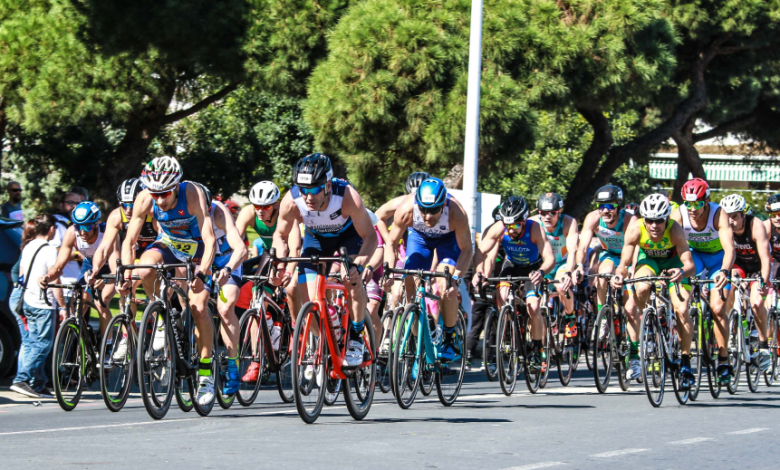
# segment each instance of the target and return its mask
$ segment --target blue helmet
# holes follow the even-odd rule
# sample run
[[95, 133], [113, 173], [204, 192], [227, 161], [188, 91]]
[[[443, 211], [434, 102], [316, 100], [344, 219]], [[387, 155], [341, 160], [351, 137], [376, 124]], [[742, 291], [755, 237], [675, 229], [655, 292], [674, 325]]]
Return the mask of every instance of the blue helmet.
[[418, 205], [424, 208], [435, 208], [444, 204], [447, 198], [447, 191], [443, 181], [437, 178], [428, 178], [423, 181], [417, 189], [415, 198]]
[[78, 204], [71, 213], [71, 221], [77, 225], [84, 225], [93, 224], [99, 222], [101, 218], [101, 212], [98, 205], [93, 202], [86, 201]]

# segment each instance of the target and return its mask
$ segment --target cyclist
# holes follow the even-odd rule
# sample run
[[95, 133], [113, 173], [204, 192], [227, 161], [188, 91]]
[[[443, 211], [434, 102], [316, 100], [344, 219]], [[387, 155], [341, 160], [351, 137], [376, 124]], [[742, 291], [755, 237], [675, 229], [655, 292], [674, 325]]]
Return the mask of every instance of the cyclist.
[[571, 292], [572, 280], [571, 274], [574, 268], [574, 256], [567, 256], [571, 253], [576, 253], [579, 235], [576, 219], [562, 213], [563, 207], [563, 198], [556, 193], [546, 193], [537, 199], [537, 207], [539, 214], [535, 219], [542, 228], [552, 249], [555, 260], [555, 265], [545, 277], [550, 280], [555, 279], [560, 283], [554, 288], [559, 292], [569, 292], [569, 298], [562, 294], [558, 296], [568, 320], [566, 328], [569, 334], [575, 334], [573, 313], [574, 309], [574, 297]]
[[[432, 268], [434, 253], [439, 261], [436, 271], [443, 271], [448, 265], [454, 280], [458, 280], [469, 267], [473, 249], [471, 243], [469, 223], [466, 213], [460, 203], [448, 194], [443, 182], [436, 178], [427, 178], [420, 185], [415, 192], [404, 197], [395, 213], [393, 226], [387, 243], [394, 246], [408, 229], [407, 237], [406, 258], [403, 268], [428, 270]], [[447, 286], [443, 278], [439, 278], [436, 283], [441, 296], [438, 311], [443, 313], [444, 335], [439, 355], [442, 360], [453, 361], [458, 354], [466, 354], [466, 351], [458, 351], [454, 344], [455, 330], [458, 312], [458, 296], [457, 287], [453, 285]], [[414, 293], [414, 286], [412, 277], [406, 277], [407, 299]], [[386, 259], [391, 266], [395, 265], [396, 257], [394, 250], [387, 250]], [[391, 287], [394, 281], [392, 277], [388, 277], [384, 288]]]
[[[734, 234], [734, 241], [736, 252], [736, 260], [733, 267], [732, 276], [738, 276], [743, 279], [751, 277], [759, 277], [761, 281], [751, 285], [750, 301], [756, 321], [759, 337], [759, 367], [762, 372], [766, 372], [771, 365], [771, 357], [768, 345], [767, 311], [764, 301], [768, 293], [768, 287], [765, 281], [770, 278], [771, 264], [771, 258], [769, 242], [766, 229], [759, 218], [746, 214], [746, 200], [738, 194], [732, 194], [723, 198], [720, 203], [727, 215]], [[734, 291], [732, 289], [730, 302], [734, 301]]]
[[[678, 320], [677, 327], [682, 354], [681, 389], [688, 390], [694, 383], [695, 379], [690, 366], [690, 348], [693, 332], [693, 323], [687, 308], [690, 285], [685, 285], [679, 292], [683, 300], [679, 300], [674, 282], [686, 283], [685, 279], [695, 274], [695, 264], [691, 255], [685, 232], [679, 224], [670, 218], [671, 206], [666, 196], [659, 194], [651, 194], [643, 200], [639, 207], [642, 218], [632, 222], [627, 229], [620, 262], [611, 281], [613, 288], [622, 288], [629, 267], [634, 260], [635, 248], [639, 249], [636, 261], [635, 277], [669, 275], [670, 295], [673, 308]], [[630, 289], [626, 306], [628, 329], [631, 342], [631, 349], [629, 359], [629, 368], [625, 374], [628, 380], [640, 377], [641, 369], [637, 352], [640, 317], [640, 311], [649, 299], [650, 291], [650, 283], [639, 283]]]
[[[211, 373], [211, 356], [213, 345], [213, 324], [207, 308], [209, 293], [205, 286], [209, 279], [216, 251], [216, 241], [212, 220], [204, 191], [194, 183], [181, 181], [183, 173], [178, 161], [174, 157], [164, 156], [155, 158], [146, 165], [139, 179], [146, 188], [136, 198], [126, 237], [122, 245], [122, 263], [126, 265], [133, 264], [135, 260], [133, 248], [138, 241], [147, 216], [151, 214], [161, 228], [157, 239], [141, 255], [139, 264], [183, 263], [190, 257], [197, 264], [195, 277], [190, 283], [189, 304], [196, 328], [200, 359], [197, 399], [201, 405], [207, 406], [214, 400], [214, 382]], [[141, 278], [145, 292], [149, 294], [155, 291], [156, 271], [145, 269], [132, 272], [128, 271], [120, 288], [121, 293], [127, 293], [131, 286], [130, 276], [135, 273]], [[154, 349], [162, 349], [165, 344], [164, 323], [158, 320], [154, 344]], [[177, 277], [187, 277], [182, 267], [177, 272]]]
[[[101, 244], [106, 230], [106, 223], [100, 223], [102, 213], [95, 202], [86, 201], [78, 204], [72, 211], [70, 216], [72, 224], [65, 232], [56, 262], [48, 271], [46, 275], [42, 276], [38, 279], [39, 287], [44, 288], [51, 280], [59, 278], [63, 270], [71, 259], [71, 253], [74, 247], [84, 258], [77, 282], [81, 284], [86, 284], [85, 275], [92, 270], [92, 259]], [[104, 332], [112, 316], [110, 310], [107, 306], [114, 294], [114, 287], [112, 283], [102, 290], [101, 297], [106, 306], [102, 306], [99, 302], [95, 302], [99, 315], [99, 333]], [[114, 254], [118, 251], [118, 244], [115, 238], [109, 249], [109, 255]], [[110, 270], [106, 265], [98, 274], [109, 274]], [[89, 294], [84, 292], [84, 300], [88, 300]]]
[[[499, 211], [500, 220], [489, 229], [480, 243], [474, 257], [474, 277], [472, 282], [475, 288], [479, 288], [479, 273], [491, 273], [494, 260], [489, 255], [496, 244], [501, 243], [506, 255], [499, 277], [514, 276], [529, 276], [531, 281], [525, 283], [525, 294], [530, 323], [533, 353], [529, 359], [529, 368], [535, 372], [541, 371], [543, 366], [543, 340], [545, 332], [544, 322], [540, 312], [540, 300], [533, 285], [539, 285], [546, 273], [552, 272], [555, 262], [553, 250], [546, 238], [540, 224], [528, 218], [529, 210], [527, 203], [522, 196], [511, 196], [503, 202]], [[511, 284], [501, 282], [498, 286], [501, 307], [506, 302]]]
[[[299, 160], [294, 167], [293, 176], [294, 184], [281, 201], [278, 226], [273, 236], [273, 246], [282, 258], [289, 253], [288, 238], [292, 230], [298, 230], [298, 223], [303, 222], [305, 229], [301, 257], [309, 257], [314, 255], [331, 256], [343, 246], [350, 255], [355, 255], [353, 267], [344, 279], [347, 299], [350, 303], [352, 316], [345, 360], [348, 367], [357, 367], [363, 362], [365, 345], [362, 337], [367, 299], [365, 289], [360, 279], [369, 258], [377, 246], [377, 238], [369, 216], [357, 191], [345, 181], [334, 177], [329, 157], [320, 153], [314, 153]], [[319, 267], [311, 263], [299, 263], [298, 292], [303, 303], [308, 302], [314, 295], [314, 283]], [[276, 286], [292, 277], [283, 263], [279, 263], [274, 281]]]
[[[588, 257], [588, 249], [594, 234], [601, 243], [602, 249], [598, 257], [598, 274], [614, 273], [620, 262], [626, 228], [637, 219], [636, 215], [632, 215], [620, 209], [623, 199], [622, 189], [613, 185], [607, 185], [600, 188], [595, 195], [595, 200], [599, 205], [598, 209], [588, 214], [584, 221], [577, 252], [575, 274], [576, 279], [583, 279], [585, 275], [584, 265]], [[607, 282], [599, 277], [596, 281], [597, 295], [597, 312], [600, 311], [606, 299]], [[638, 349], [632, 353], [638, 354]], [[595, 269], [592, 265], [591, 270]]]
[[707, 271], [709, 279], [716, 281], [710, 292], [710, 306], [717, 325], [715, 336], [719, 349], [719, 362], [718, 369], [719, 381], [725, 384], [728, 379], [728, 350], [727, 343], [728, 313], [730, 309], [726, 302], [722, 301], [718, 292], [722, 288], [729, 289], [728, 274], [734, 261], [733, 233], [726, 214], [718, 204], [710, 202], [710, 190], [707, 182], [699, 178], [695, 178], [684, 183], [681, 193], [684, 204], [672, 212], [671, 218], [682, 226], [688, 241], [696, 270], [696, 277]]

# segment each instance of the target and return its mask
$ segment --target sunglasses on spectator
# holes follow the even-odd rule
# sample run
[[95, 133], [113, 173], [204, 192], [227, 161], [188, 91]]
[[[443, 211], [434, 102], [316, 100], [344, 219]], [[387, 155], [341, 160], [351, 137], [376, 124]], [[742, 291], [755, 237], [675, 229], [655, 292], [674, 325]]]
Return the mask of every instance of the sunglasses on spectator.
[[21, 192], [24, 191], [20, 188], [16, 189], [18, 188], [13, 188], [8, 191], [13, 192]]
[[617, 204], [607, 203], [601, 203], [603, 204], [599, 204], [599, 210], [605, 210], [609, 211], [616, 210], [618, 206]]
[[316, 195], [323, 191], [325, 188], [325, 184], [312, 188], [305, 188], [301, 187], [299, 188], [302, 194], [305, 195]]
[[167, 190], [169, 191], [159, 192], [150, 192], [150, 196], [151, 195], [153, 199], [163, 199], [168, 197], [172, 194], [173, 190]]
[[540, 209], [539, 214], [542, 216], [555, 215], [559, 212], [557, 211], [541, 211]]
[[427, 208], [420, 206], [419, 208], [421, 213], [423, 214], [427, 214], [431, 215], [439, 213], [442, 210], [443, 206], [440, 206], [432, 208]]
[[253, 204], [254, 208], [256, 211], [269, 210], [273, 208], [273, 204], [261, 205]]
[[698, 210], [704, 207], [705, 203], [705, 201], [685, 201], [684, 204], [687, 209], [692, 210]]
[[77, 224], [76, 227], [78, 231], [83, 232], [89, 232], [93, 230], [96, 225], [97, 224], [91, 224], [85, 225]]
[[133, 209], [134, 205], [134, 203], [121, 203], [122, 207], [126, 210], [130, 210]]
[[666, 219], [662, 218], [654, 219], [656, 218], [645, 218], [645, 222], [649, 224], [654, 224], [659, 225], [664, 223], [665, 221], [666, 223]]

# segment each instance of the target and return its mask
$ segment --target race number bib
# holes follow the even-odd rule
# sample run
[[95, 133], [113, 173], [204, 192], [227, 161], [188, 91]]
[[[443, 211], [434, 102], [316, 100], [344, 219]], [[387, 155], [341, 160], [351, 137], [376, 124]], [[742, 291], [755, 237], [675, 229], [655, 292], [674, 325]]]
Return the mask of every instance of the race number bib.
[[184, 240], [172, 237], [166, 234], [162, 234], [160, 241], [168, 246], [172, 253], [181, 261], [185, 261], [187, 257], [194, 257], [197, 251], [198, 243], [192, 240]]

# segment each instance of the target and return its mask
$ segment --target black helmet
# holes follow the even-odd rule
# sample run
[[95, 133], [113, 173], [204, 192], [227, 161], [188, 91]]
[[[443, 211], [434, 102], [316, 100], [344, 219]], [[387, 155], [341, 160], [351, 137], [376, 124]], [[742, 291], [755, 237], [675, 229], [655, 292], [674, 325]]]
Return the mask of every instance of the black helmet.
[[539, 197], [536, 206], [538, 210], [547, 211], [558, 211], [563, 209], [563, 199], [559, 194], [555, 193], [546, 193]]
[[331, 180], [333, 176], [332, 166], [329, 157], [320, 153], [315, 153], [302, 158], [296, 163], [293, 173], [293, 184], [306, 188], [311, 188], [320, 186]]
[[414, 172], [407, 178], [405, 186], [406, 193], [410, 194], [416, 190], [424, 180], [432, 177], [426, 172]]
[[623, 193], [622, 189], [614, 185], [607, 185], [598, 189], [594, 197], [595, 202], [602, 203], [602, 202], [606, 203], [616, 201], [618, 205], [622, 204], [623, 198]]
[[496, 206], [492, 212], [492, 216], [495, 221], [497, 221], [501, 220], [501, 218], [499, 212], [501, 207], [500, 203], [498, 206]]
[[780, 194], [775, 194], [768, 198], [766, 203], [765, 208], [767, 212], [775, 212], [780, 211]]
[[141, 181], [137, 178], [131, 178], [122, 182], [118, 188], [116, 194], [118, 202], [132, 204], [137, 196], [143, 189]]
[[506, 224], [511, 224], [523, 221], [528, 217], [529, 209], [526, 200], [521, 196], [511, 196], [503, 202], [499, 211], [499, 218]]

